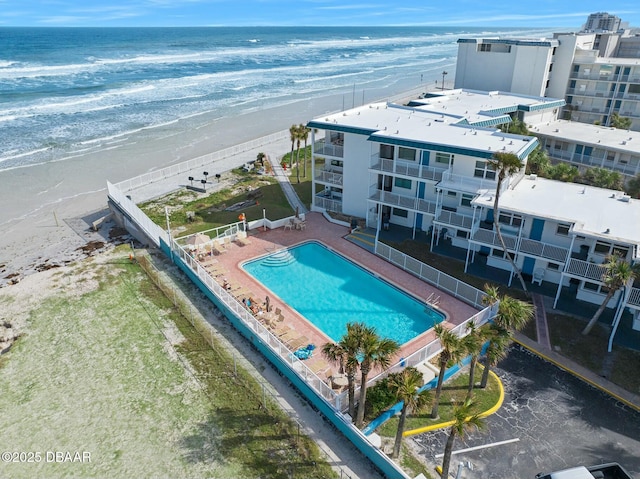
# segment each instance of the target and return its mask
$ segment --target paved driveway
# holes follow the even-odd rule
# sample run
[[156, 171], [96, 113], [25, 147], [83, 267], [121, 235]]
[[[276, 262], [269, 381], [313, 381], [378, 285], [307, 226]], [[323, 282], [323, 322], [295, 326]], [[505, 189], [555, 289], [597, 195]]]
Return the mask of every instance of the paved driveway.
[[[451, 473], [455, 476], [460, 461], [471, 461], [474, 471], [464, 470], [462, 477], [470, 479], [482, 478], [519, 479], [534, 478], [538, 472], [548, 472], [578, 465], [593, 465], [603, 462], [619, 462], [635, 477], [640, 477], [640, 414], [547, 362], [515, 345], [496, 371], [503, 381], [505, 388], [505, 401], [498, 413], [486, 419], [485, 430], [470, 432], [464, 442], [457, 440], [453, 451], [498, 443], [502, 444], [457, 454], [452, 457]], [[440, 432], [413, 437], [416, 445], [426, 459], [434, 464], [441, 463], [441, 458], [436, 459], [436, 455], [443, 453], [447, 433]]]

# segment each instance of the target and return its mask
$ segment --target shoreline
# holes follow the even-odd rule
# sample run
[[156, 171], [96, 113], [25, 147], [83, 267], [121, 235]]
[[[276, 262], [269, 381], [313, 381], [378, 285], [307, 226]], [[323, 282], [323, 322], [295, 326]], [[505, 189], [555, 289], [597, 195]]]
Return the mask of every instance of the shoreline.
[[[351, 107], [346, 100], [347, 93], [333, 93], [323, 97], [296, 100], [286, 104], [234, 116], [215, 118], [215, 112], [204, 113], [194, 128], [192, 119], [181, 120], [170, 129], [165, 126], [145, 130], [141, 133], [114, 143], [106, 142], [103, 149], [61, 159], [43, 164], [0, 171], [0, 202], [4, 207], [0, 212], [0, 225], [5, 230], [0, 239], [0, 289], [27, 275], [77, 260], [87, 255], [82, 248], [89, 243], [96, 245], [110, 243], [109, 232], [106, 225], [96, 232], [91, 230], [91, 223], [107, 213], [106, 181], [116, 183], [146, 173], [288, 129], [293, 124], [304, 123], [323, 114]], [[399, 79], [391, 86], [369, 92], [370, 99], [349, 94], [349, 99], [357, 106], [364, 102], [406, 99], [429, 89], [429, 84], [417, 84], [409, 79]], [[237, 158], [235, 164], [231, 158], [224, 162], [227, 171], [244, 163], [244, 159]], [[272, 152], [280, 156], [288, 153], [288, 147], [279, 152]]]

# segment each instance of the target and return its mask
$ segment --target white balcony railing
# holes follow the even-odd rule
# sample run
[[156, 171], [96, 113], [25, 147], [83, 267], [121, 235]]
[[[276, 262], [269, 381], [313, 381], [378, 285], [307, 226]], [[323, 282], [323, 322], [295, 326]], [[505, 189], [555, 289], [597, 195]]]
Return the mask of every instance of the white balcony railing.
[[315, 169], [314, 176], [316, 181], [332, 185], [343, 186], [343, 173], [339, 172], [322, 169]]
[[[496, 189], [497, 179], [478, 178], [455, 174], [454, 175], [450, 169], [442, 172], [442, 180], [440, 185], [446, 188], [475, 193], [481, 189], [487, 189], [494, 190]], [[503, 191], [506, 186], [507, 185], [503, 184]]]
[[376, 190], [369, 198], [370, 200], [392, 206], [414, 211], [435, 215], [436, 206], [436, 202], [429, 201], [411, 196], [398, 195], [398, 194], [385, 191]]
[[640, 307], [640, 288], [632, 288], [627, 304]]
[[[493, 230], [479, 229], [472, 235], [471, 240], [472, 242], [479, 243], [496, 247], [502, 248], [497, 235]], [[502, 236], [506, 246], [509, 251], [516, 251], [517, 237], [509, 235], [503, 233]]]
[[473, 225], [473, 217], [459, 214], [454, 212], [443, 210], [437, 217], [435, 221], [442, 224], [449, 225], [464, 229], [471, 230]]
[[442, 179], [443, 169], [408, 162], [396, 161], [390, 159], [381, 159], [378, 154], [372, 155], [371, 169], [377, 171], [390, 173], [433, 181], [439, 181]]
[[602, 265], [572, 258], [565, 272], [571, 275], [589, 279], [594, 281], [601, 282], [606, 269]]
[[521, 241], [519, 251], [523, 253], [536, 256], [561, 263], [565, 263], [569, 253], [569, 249], [547, 244], [536, 240], [524, 238]]
[[315, 206], [322, 208], [328, 211], [338, 212], [342, 212], [342, 201], [334, 199], [321, 196], [315, 196], [314, 200]]
[[330, 143], [326, 143], [326, 140], [321, 140], [314, 143], [314, 154], [318, 155], [342, 158], [344, 157], [344, 148], [342, 145], [338, 145]]

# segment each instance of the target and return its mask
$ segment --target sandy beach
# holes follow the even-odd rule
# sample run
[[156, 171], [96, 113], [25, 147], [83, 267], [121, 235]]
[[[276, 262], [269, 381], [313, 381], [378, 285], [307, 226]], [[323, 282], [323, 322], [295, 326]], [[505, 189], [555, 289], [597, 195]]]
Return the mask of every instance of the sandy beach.
[[[160, 127], [141, 131], [129, 136], [111, 139], [96, 151], [43, 164], [0, 171], [0, 205], [0, 226], [3, 232], [0, 238], [0, 287], [8, 286], [26, 275], [81, 258], [88, 253], [82, 249], [89, 243], [97, 247], [110, 240], [108, 227], [95, 232], [91, 228], [92, 222], [108, 213], [107, 208], [106, 181], [116, 183], [135, 176], [288, 129], [293, 124], [304, 123], [317, 116], [352, 106], [351, 102], [361, 103], [386, 98], [396, 101], [418, 94], [426, 89], [408, 80], [399, 80], [393, 89], [367, 92], [368, 97], [356, 99], [349, 94], [334, 95], [316, 99], [293, 102], [286, 105], [221, 119], [210, 113], [196, 119], [192, 118], [167, 127]], [[243, 157], [234, 157], [221, 162], [210, 173], [221, 173], [243, 164], [247, 159]], [[290, 143], [278, 145], [279, 151], [270, 151], [272, 155], [282, 156], [289, 151]]]

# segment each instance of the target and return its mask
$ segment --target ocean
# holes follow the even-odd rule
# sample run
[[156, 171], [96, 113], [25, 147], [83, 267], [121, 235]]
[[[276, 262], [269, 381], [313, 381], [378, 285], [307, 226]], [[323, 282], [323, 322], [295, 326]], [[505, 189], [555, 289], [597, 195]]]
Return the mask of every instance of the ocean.
[[121, 149], [132, 143], [153, 142], [157, 135], [170, 136], [181, 130], [198, 130], [230, 117], [289, 104], [305, 99], [318, 99], [332, 94], [341, 96], [344, 108], [381, 98], [411, 88], [432, 88], [442, 81], [441, 71], [447, 71], [447, 87], [453, 86], [458, 38], [479, 36], [504, 36], [538, 38], [548, 33], [537, 29], [485, 29], [438, 27], [277, 27], [213, 28], [0, 28], [0, 170], [35, 167], [92, 153]]

